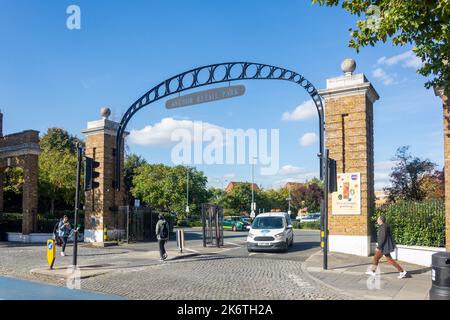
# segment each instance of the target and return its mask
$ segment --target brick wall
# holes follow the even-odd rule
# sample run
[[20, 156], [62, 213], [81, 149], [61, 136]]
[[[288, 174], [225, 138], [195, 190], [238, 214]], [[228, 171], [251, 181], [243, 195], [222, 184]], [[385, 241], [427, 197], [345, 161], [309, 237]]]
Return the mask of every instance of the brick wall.
[[341, 215], [331, 215], [332, 207], [331, 194], [329, 198], [329, 230], [331, 235], [361, 235], [366, 236], [370, 234], [368, 218], [374, 209], [374, 175], [373, 132], [373, 105], [364, 93], [360, 94], [326, 99], [325, 106], [326, 132], [326, 147], [329, 149], [330, 157], [337, 161], [337, 171], [340, 173], [360, 172], [361, 176], [361, 215], [353, 215], [349, 216]]

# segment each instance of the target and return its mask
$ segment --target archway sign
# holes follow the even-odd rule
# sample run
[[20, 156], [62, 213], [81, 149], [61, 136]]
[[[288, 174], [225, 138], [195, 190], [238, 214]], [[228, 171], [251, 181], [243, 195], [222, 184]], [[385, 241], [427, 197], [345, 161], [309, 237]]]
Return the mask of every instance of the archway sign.
[[120, 192], [121, 162], [121, 155], [122, 141], [127, 125], [133, 116], [141, 109], [157, 101], [178, 93], [197, 88], [210, 85], [228, 82], [246, 80], [283, 80], [295, 83], [303, 88], [310, 96], [316, 106], [319, 118], [319, 143], [320, 177], [324, 184], [324, 193], [323, 204], [321, 207], [321, 216], [323, 217], [321, 238], [324, 251], [324, 266], [325, 270], [327, 266], [326, 253], [328, 232], [327, 227], [328, 203], [328, 155], [325, 149], [325, 122], [322, 100], [317, 90], [314, 85], [299, 73], [283, 68], [265, 64], [249, 62], [228, 62], [204, 66], [189, 70], [174, 76], [160, 83], [147, 92], [131, 105], [123, 116], [117, 129], [116, 142], [115, 165], [115, 188]]

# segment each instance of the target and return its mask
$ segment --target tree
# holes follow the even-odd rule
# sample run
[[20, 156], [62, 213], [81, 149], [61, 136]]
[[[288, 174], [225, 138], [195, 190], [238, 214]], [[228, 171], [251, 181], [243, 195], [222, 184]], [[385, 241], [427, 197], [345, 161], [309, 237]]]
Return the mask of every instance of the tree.
[[19, 167], [9, 167], [4, 171], [3, 178], [3, 188], [4, 212], [22, 212], [22, 200], [23, 192], [22, 190], [24, 182], [23, 173], [23, 169]]
[[272, 210], [277, 209], [287, 213], [288, 209], [288, 203], [287, 199], [289, 195], [289, 193], [288, 189], [284, 188], [279, 188], [281, 189], [270, 189], [262, 192], [262, 198], [265, 200], [266, 204], [263, 204], [263, 207], [268, 210]]
[[437, 170], [429, 175], [425, 175], [420, 181], [420, 188], [424, 196], [424, 199], [428, 200], [433, 199], [440, 199], [444, 200], [445, 196], [444, 170]]
[[342, 8], [359, 17], [365, 13], [366, 19], [357, 21], [357, 30], [349, 29], [352, 38], [348, 45], [358, 51], [362, 48], [369, 45], [373, 46], [380, 41], [385, 43], [390, 39], [393, 45], [414, 44], [413, 52], [423, 61], [423, 65], [417, 72], [426, 77], [433, 77], [424, 85], [428, 88], [435, 86], [443, 88], [446, 95], [450, 95], [450, 65], [448, 64], [450, 52], [450, 0], [426, 0], [414, 1], [392, 0], [312, 0], [313, 4], [317, 3], [321, 5], [334, 6], [341, 4]]
[[320, 212], [320, 203], [323, 196], [323, 188], [317, 183], [310, 182], [305, 184], [304, 184], [295, 189], [291, 190], [292, 206], [298, 210], [303, 209], [307, 209], [308, 212]]
[[72, 136], [65, 130], [61, 128], [57, 128], [53, 127], [48, 129], [46, 133], [41, 137], [40, 142], [40, 146], [42, 150], [55, 150], [63, 152], [68, 151], [76, 155], [76, 146], [77, 142], [81, 142], [76, 136]]
[[212, 204], [221, 206], [223, 207], [226, 200], [225, 200], [227, 195], [225, 191], [223, 189], [217, 188], [213, 188], [213, 187], [208, 189], [208, 198], [209, 198], [208, 202]]
[[412, 156], [409, 151], [410, 146], [402, 146], [396, 150], [396, 155], [392, 160], [397, 163], [390, 174], [390, 187], [386, 187], [385, 190], [388, 194], [388, 198], [390, 202], [400, 199], [419, 201], [423, 200], [426, 195], [421, 186], [421, 181], [427, 176], [433, 175], [436, 165], [427, 159], [423, 160], [417, 157]]
[[66, 130], [59, 128], [49, 128], [46, 133], [40, 138], [40, 146], [42, 151], [39, 157], [39, 205], [44, 211], [49, 210], [53, 216], [56, 207], [64, 209], [72, 209], [75, 196], [77, 157], [76, 152], [76, 144], [80, 141], [76, 137], [69, 134]]
[[201, 204], [208, 200], [208, 192], [206, 188], [207, 179], [201, 171], [198, 171], [194, 168], [187, 168], [183, 166], [170, 167], [162, 164], [144, 164], [136, 169], [131, 192], [134, 197], [140, 199], [154, 209], [166, 212], [176, 212], [178, 221], [187, 218], [185, 211], [186, 203], [186, 194], [187, 170], [189, 170], [189, 202], [190, 212], [189, 216], [199, 216], [200, 212]]
[[131, 193], [131, 191], [133, 184], [133, 178], [136, 174], [138, 168], [148, 163], [147, 161], [141, 157], [135, 154], [129, 154], [126, 158], [124, 164], [124, 186], [127, 199], [127, 203], [130, 205], [134, 205], [134, 198]]

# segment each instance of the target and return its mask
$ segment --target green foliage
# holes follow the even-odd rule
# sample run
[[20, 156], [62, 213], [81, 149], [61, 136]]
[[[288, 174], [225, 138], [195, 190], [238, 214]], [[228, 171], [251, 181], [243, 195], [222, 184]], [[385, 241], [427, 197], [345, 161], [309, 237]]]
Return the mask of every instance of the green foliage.
[[358, 21], [356, 30], [350, 29], [351, 40], [348, 45], [358, 51], [364, 46], [373, 46], [380, 41], [385, 43], [389, 40], [396, 46], [410, 44], [414, 45], [413, 52], [422, 60], [423, 66], [417, 71], [424, 76], [433, 78], [425, 83], [427, 88], [435, 86], [442, 87], [448, 96], [450, 92], [450, 66], [449, 62], [450, 48], [450, 0], [413, 0], [409, 1], [377, 0], [312, 0], [313, 4], [317, 3], [321, 5], [336, 6], [340, 4], [342, 8], [359, 17], [365, 14], [365, 18]]
[[41, 137], [40, 142], [41, 149], [45, 151], [48, 150], [54, 150], [63, 152], [68, 151], [71, 153], [76, 154], [76, 146], [77, 142], [82, 142], [76, 137], [71, 135], [65, 130], [61, 128], [49, 128], [45, 134]]
[[24, 181], [23, 176], [23, 169], [19, 167], [9, 167], [4, 171], [3, 180], [3, 186], [4, 195], [3, 193], [4, 207], [4, 212], [20, 212], [22, 209], [22, 190]]
[[386, 216], [387, 221], [391, 226], [394, 238], [397, 244], [437, 247], [445, 247], [445, 209], [443, 200], [428, 200], [420, 202], [401, 200], [396, 202], [388, 204], [377, 209], [376, 214], [371, 217], [371, 221], [375, 224], [378, 217], [382, 214]]
[[221, 206], [224, 206], [225, 201], [227, 194], [223, 189], [217, 188], [209, 188], [208, 191], [208, 196], [209, 198], [208, 203]]
[[423, 160], [417, 157], [412, 156], [409, 151], [409, 146], [403, 146], [397, 149], [396, 156], [392, 159], [396, 164], [391, 173], [390, 174], [390, 182], [391, 186], [384, 189], [389, 195], [389, 201], [394, 201], [397, 199], [420, 201], [426, 198], [427, 191], [421, 188], [421, 183], [426, 180], [425, 178], [435, 175], [435, 169], [436, 165], [427, 159]]
[[144, 164], [135, 170], [135, 175], [133, 179], [132, 195], [136, 198], [140, 199], [151, 207], [158, 210], [166, 212], [175, 212], [177, 215], [177, 220], [185, 219], [187, 171], [189, 169], [189, 203], [190, 211], [189, 216], [200, 216], [201, 204], [207, 202], [208, 198], [208, 192], [206, 188], [207, 179], [201, 171], [198, 171], [194, 168], [187, 168], [183, 166], [170, 167], [162, 164]]
[[125, 158], [124, 167], [124, 186], [128, 201], [129, 204], [132, 205], [134, 204], [134, 198], [131, 193], [131, 191], [133, 184], [133, 178], [135, 175], [138, 168], [148, 163], [147, 162], [147, 161], [141, 157], [135, 154], [130, 154]]
[[320, 221], [303, 222], [297, 221], [292, 221], [293, 228], [296, 229], [305, 229], [320, 230], [321, 228]]
[[39, 158], [39, 189], [40, 201], [44, 200], [48, 204], [47, 209], [50, 209], [50, 213], [53, 213], [55, 206], [55, 202], [58, 201], [60, 205], [66, 208], [72, 206], [75, 197], [76, 177], [77, 157], [68, 150], [62, 151], [50, 149], [51, 150], [43, 150]]

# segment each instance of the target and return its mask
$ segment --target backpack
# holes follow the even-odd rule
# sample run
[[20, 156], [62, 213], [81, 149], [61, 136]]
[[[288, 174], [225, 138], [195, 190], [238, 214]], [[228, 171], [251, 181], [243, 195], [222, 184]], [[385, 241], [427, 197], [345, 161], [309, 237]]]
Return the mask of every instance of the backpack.
[[167, 239], [169, 236], [169, 230], [167, 221], [164, 221], [162, 224], [159, 234], [161, 239]]

